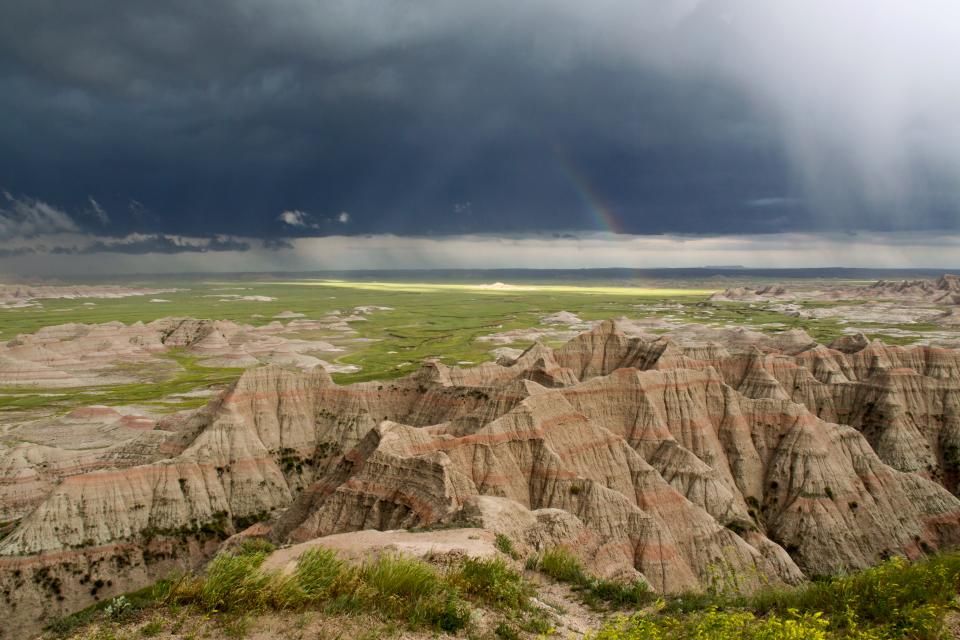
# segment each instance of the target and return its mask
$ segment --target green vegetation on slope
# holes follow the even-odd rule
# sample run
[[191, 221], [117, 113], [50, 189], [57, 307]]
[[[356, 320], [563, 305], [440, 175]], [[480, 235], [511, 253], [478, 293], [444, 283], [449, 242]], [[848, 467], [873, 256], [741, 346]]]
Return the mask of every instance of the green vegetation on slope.
[[123, 405], [134, 404], [146, 406], [158, 412], [199, 407], [207, 403], [210, 398], [202, 397], [178, 398], [173, 396], [205, 389], [222, 389], [236, 380], [244, 372], [242, 368], [212, 368], [197, 364], [198, 358], [184, 353], [180, 350], [172, 350], [156, 357], [156, 361], [137, 367], [136, 375], [149, 379], [136, 382], [68, 388], [32, 393], [27, 388], [19, 387], [0, 388], [0, 411], [19, 410], [41, 407], [46, 408], [56, 407], [65, 411], [86, 404]]
[[122, 622], [146, 615], [158, 607], [188, 608], [196, 614], [232, 617], [273, 612], [321, 611], [329, 615], [372, 615], [401, 623], [411, 629], [433, 629], [439, 631], [456, 632], [470, 625], [472, 608], [481, 606], [498, 612], [506, 620], [520, 628], [539, 625], [539, 614], [528, 605], [533, 590], [528, 582], [502, 559], [464, 558], [446, 569], [406, 556], [385, 553], [358, 566], [347, 563], [330, 550], [319, 548], [307, 551], [299, 559], [293, 573], [261, 570], [261, 566], [273, 547], [268, 542], [247, 541], [234, 553], [222, 553], [212, 560], [201, 574], [176, 576], [160, 582], [151, 588], [92, 607], [51, 625], [50, 631], [63, 638], [99, 618], [103, 622]]
[[[62, 638], [129, 638], [168, 631], [175, 634], [185, 615], [213, 621], [230, 637], [243, 637], [254, 616], [282, 612], [298, 615], [313, 611], [325, 616], [371, 617], [415, 630], [432, 630], [475, 637], [522, 638], [554, 633], [547, 615], [530, 604], [536, 588], [502, 559], [463, 559], [446, 568], [407, 557], [386, 554], [358, 566], [345, 562], [330, 550], [316, 549], [302, 555], [293, 573], [260, 570], [273, 545], [253, 540], [242, 545], [234, 554], [222, 554], [211, 562], [204, 573], [170, 578], [150, 588], [106, 601], [52, 625], [49, 631]], [[871, 569], [788, 588], [768, 589], [754, 595], [692, 594], [653, 601], [648, 593], [640, 602], [619, 602], [637, 612], [632, 615], [616, 615], [588, 637], [592, 640], [895, 640], [939, 640], [946, 637], [945, 616], [955, 608], [960, 585], [960, 551], [911, 564], [897, 557]], [[582, 566], [567, 550], [550, 548], [532, 563], [544, 574], [570, 584], [583, 596], [590, 583], [604, 583], [586, 576]], [[487, 635], [475, 635], [475, 608], [486, 608]]]
[[618, 608], [638, 608], [653, 601], [655, 597], [646, 583], [639, 580], [627, 583], [602, 579], [588, 575], [581, 561], [564, 547], [553, 547], [545, 550], [539, 557], [532, 557], [528, 562], [528, 567], [537, 569], [548, 576], [560, 582], [568, 583], [587, 605], [596, 608], [607, 606]]
[[658, 611], [618, 618], [607, 623], [591, 640], [694, 639], [732, 640], [741, 638], [761, 640], [787, 639], [806, 640], [836, 639], [883, 640], [901, 638], [915, 640], [937, 640], [944, 637], [946, 613], [955, 608], [960, 584], [960, 552], [953, 552], [912, 564], [901, 558], [894, 558], [876, 567], [848, 575], [834, 577], [788, 589], [768, 589], [750, 597], [694, 594], [660, 603]]

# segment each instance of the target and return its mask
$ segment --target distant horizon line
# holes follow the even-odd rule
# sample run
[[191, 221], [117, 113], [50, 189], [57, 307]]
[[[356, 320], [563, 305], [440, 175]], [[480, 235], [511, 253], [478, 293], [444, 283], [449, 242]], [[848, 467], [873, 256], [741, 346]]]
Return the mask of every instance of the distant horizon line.
[[727, 273], [743, 275], [817, 275], [839, 277], [855, 274], [866, 275], [870, 273], [936, 276], [947, 274], [960, 274], [960, 267], [848, 267], [838, 266], [816, 267], [760, 267], [737, 265], [677, 267], [582, 267], [560, 268], [512, 267], [451, 267], [355, 269], [263, 270], [192, 271], [186, 272], [129, 272], [122, 274], [86, 274], [82, 275], [66, 273], [28, 276], [19, 276], [12, 273], [0, 274], [0, 284], [27, 284], [61, 278], [75, 281], [144, 278], [154, 277], [168, 279], [176, 278], [287, 275], [291, 274], [320, 275], [352, 274], [385, 277], [406, 274], [516, 274], [529, 273], [550, 274], [584, 274], [617, 273], [628, 275], [632, 273], [643, 274], [671, 273], [696, 275], [701, 272], [722, 276]]

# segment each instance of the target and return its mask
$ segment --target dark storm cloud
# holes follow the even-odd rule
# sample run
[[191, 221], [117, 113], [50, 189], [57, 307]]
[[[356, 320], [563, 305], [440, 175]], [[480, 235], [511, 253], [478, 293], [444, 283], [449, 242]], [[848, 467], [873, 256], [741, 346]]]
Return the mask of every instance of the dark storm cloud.
[[20, 257], [34, 254], [38, 251], [33, 247], [18, 247], [16, 248], [0, 248], [0, 258]]
[[262, 240], [261, 243], [262, 248], [267, 251], [277, 251], [293, 249], [294, 245], [289, 240], [282, 238], [268, 238]]
[[206, 239], [199, 242], [185, 242], [179, 239], [162, 234], [156, 234], [131, 240], [115, 241], [98, 241], [83, 249], [81, 253], [116, 253], [135, 254], [158, 253], [172, 254], [190, 252], [247, 251], [251, 248], [249, 243], [221, 237]]
[[169, 254], [219, 252], [243, 252], [251, 250], [250, 242], [227, 237], [197, 238], [187, 239], [169, 236], [164, 234], [151, 234], [134, 236], [118, 240], [97, 240], [87, 245], [57, 246], [50, 248], [49, 253], [61, 255], [85, 255], [103, 253], [112, 253], [136, 255], [145, 254]]
[[[824, 0], [753, 3], [742, 0], [481, 2], [355, 0], [327, 2], [88, 0], [84, 2], [0, 0], [0, 184], [51, 203], [85, 231], [115, 236], [98, 242], [103, 251], [176, 250], [175, 235], [259, 237], [280, 247], [281, 237], [341, 233], [446, 234], [600, 229], [602, 223], [628, 233], [763, 233], [839, 228], [879, 230], [957, 228], [960, 132], [951, 64], [957, 8], [941, 0], [910, 9], [858, 0], [840, 6]], [[150, 234], [138, 244], [121, 240], [132, 233]]]

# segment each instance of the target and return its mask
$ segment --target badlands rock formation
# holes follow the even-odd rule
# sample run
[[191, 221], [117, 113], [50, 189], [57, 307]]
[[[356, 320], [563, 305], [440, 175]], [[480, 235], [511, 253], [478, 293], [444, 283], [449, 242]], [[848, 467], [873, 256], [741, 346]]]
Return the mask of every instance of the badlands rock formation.
[[537, 343], [512, 362], [459, 369], [431, 361], [404, 379], [338, 386], [319, 368], [305, 373], [271, 366], [246, 371], [231, 389], [198, 411], [162, 422], [151, 432], [162, 443], [150, 461], [63, 476], [0, 543], [0, 584], [11, 619], [23, 627], [163, 576], [170, 568], [200, 563], [223, 537], [245, 529], [285, 545], [365, 529], [391, 530], [436, 525], [473, 526], [509, 535], [525, 554], [557, 543], [571, 546], [597, 574], [640, 577], [661, 592], [704, 589], [715, 580], [734, 580], [745, 590], [868, 565], [892, 553], [913, 557], [960, 542], [960, 501], [955, 497], [960, 468], [960, 353], [944, 349], [891, 347], [857, 336], [823, 347], [798, 330], [773, 336], [747, 331], [692, 327], [657, 337], [607, 321], [554, 350]]
[[297, 338], [297, 334], [312, 332], [350, 332], [349, 323], [362, 320], [362, 316], [342, 316], [338, 314], [318, 320], [294, 319], [285, 324], [278, 321], [256, 327], [225, 320], [199, 320], [191, 318], [163, 318], [146, 324], [139, 322], [128, 325], [118, 322], [98, 324], [68, 324], [45, 327], [32, 334], [22, 334], [0, 346], [0, 386], [60, 388], [135, 382], [130, 365], [143, 364], [174, 348], [199, 358], [199, 365], [215, 367], [246, 367], [270, 363], [307, 369], [322, 365], [332, 371], [338, 370], [314, 355], [343, 350], [323, 340]]
[[14, 426], [6, 431], [0, 439], [7, 446], [0, 449], [0, 522], [13, 522], [26, 515], [45, 499], [64, 478], [108, 467], [125, 468], [150, 462], [167, 456], [162, 447], [169, 434], [161, 428], [156, 430], [157, 421], [143, 415], [123, 414], [112, 408], [103, 406], [92, 406], [74, 410], [62, 416], [41, 419]]
[[[960, 325], [960, 276], [945, 274], [935, 280], [879, 281], [869, 286], [827, 285], [815, 288], [788, 289], [782, 285], [769, 285], [758, 288], [734, 287], [710, 296], [712, 301], [731, 302], [771, 303], [766, 308], [786, 315], [813, 319], [836, 318], [843, 322], [883, 324], [900, 324], [933, 323], [950, 330]], [[805, 306], [802, 302], [847, 301], [857, 301], [852, 304], [832, 304], [825, 306]]]
[[710, 299], [718, 301], [747, 301], [751, 302], [797, 300], [846, 300], [859, 299], [920, 302], [937, 305], [960, 305], [960, 275], [945, 274], [934, 280], [879, 281], [867, 286], [829, 285], [814, 289], [789, 289], [780, 284], [768, 285], [758, 288], [736, 287], [714, 294]]
[[866, 289], [870, 295], [880, 298], [891, 298], [925, 300], [937, 304], [960, 304], [960, 276], [951, 274], [944, 274], [935, 281], [927, 280], [897, 281], [878, 281]]
[[126, 287], [109, 285], [103, 286], [73, 285], [36, 285], [0, 284], [0, 308], [18, 308], [36, 305], [37, 300], [58, 298], [65, 299], [86, 299], [90, 298], [111, 299], [135, 296], [156, 295], [162, 293], [172, 293], [178, 289], [165, 289]]

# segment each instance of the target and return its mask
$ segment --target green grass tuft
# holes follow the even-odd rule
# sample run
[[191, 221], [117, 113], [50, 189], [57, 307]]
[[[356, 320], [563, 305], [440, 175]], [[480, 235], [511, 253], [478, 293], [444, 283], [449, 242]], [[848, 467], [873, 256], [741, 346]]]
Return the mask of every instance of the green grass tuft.
[[[245, 550], [242, 545], [237, 554], [223, 554], [212, 560], [204, 574], [167, 582], [162, 601], [182, 605], [191, 605], [206, 613], [224, 613], [243, 615], [267, 611], [300, 611], [310, 608], [319, 608], [334, 613], [378, 613], [390, 618], [404, 621], [412, 628], [428, 627], [453, 632], [465, 627], [470, 621], [470, 609], [453, 580], [425, 562], [400, 555], [385, 554], [360, 567], [350, 566], [330, 550], [319, 548], [306, 551], [300, 558], [293, 574], [260, 570], [268, 551], [263, 545], [249, 545]], [[496, 583], [498, 597], [507, 598], [505, 578]]]
[[144, 637], [153, 637], [158, 635], [162, 632], [164, 625], [162, 620], [158, 619], [154, 619], [149, 622], [140, 628], [140, 635]]
[[260, 572], [259, 568], [266, 557], [266, 553], [258, 552], [244, 555], [233, 556], [226, 554], [218, 556], [209, 564], [205, 577], [199, 579], [196, 584], [196, 599], [199, 605], [208, 611], [229, 611], [258, 610], [263, 608], [263, 600], [273, 575]]
[[656, 598], [646, 583], [639, 581], [627, 583], [597, 578], [587, 574], [580, 560], [567, 549], [562, 547], [553, 547], [545, 551], [535, 563], [535, 567], [545, 574], [558, 581], [569, 583], [587, 605], [598, 608], [604, 605], [619, 608], [636, 608], [651, 602]]
[[348, 567], [337, 555], [333, 550], [317, 548], [304, 552], [299, 559], [295, 575], [297, 583], [306, 597], [312, 600], [318, 600], [330, 597], [335, 591], [335, 587], [342, 582], [348, 574]]
[[266, 554], [273, 552], [276, 548], [274, 544], [267, 540], [262, 538], [249, 538], [242, 541], [239, 546], [237, 551], [237, 555]]
[[514, 560], [519, 560], [520, 555], [515, 548], [511, 539], [507, 536], [501, 533], [497, 533], [495, 537], [495, 547], [502, 553]]
[[546, 549], [539, 559], [538, 567], [541, 572], [558, 581], [576, 584], [582, 583], [588, 580], [582, 564], [579, 559], [566, 548], [557, 546]]
[[448, 581], [461, 589], [463, 593], [473, 596], [482, 601], [503, 609], [516, 610], [525, 607], [532, 592], [531, 587], [518, 572], [512, 569], [501, 559], [483, 559], [465, 558], [451, 575]]

